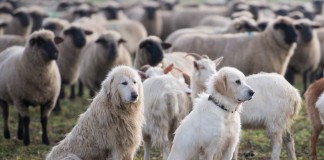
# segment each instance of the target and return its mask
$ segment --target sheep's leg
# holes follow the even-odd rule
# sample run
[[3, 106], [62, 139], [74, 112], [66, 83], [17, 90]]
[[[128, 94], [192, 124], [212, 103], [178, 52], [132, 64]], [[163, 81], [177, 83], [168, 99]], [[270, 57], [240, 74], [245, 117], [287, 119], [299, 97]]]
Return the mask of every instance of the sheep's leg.
[[[29, 130], [30, 117], [28, 109], [28, 105], [23, 102], [17, 101], [19, 102], [14, 102], [14, 105], [19, 113], [21, 117], [20, 118], [18, 128], [18, 137], [20, 133], [21, 135], [21, 128], [22, 128], [23, 136], [23, 141], [24, 145], [29, 145], [30, 141]], [[20, 125], [22, 124], [22, 127]], [[20, 128], [20, 132], [19, 130]]]
[[307, 89], [308, 84], [309, 72], [310, 71], [305, 71], [303, 74], [303, 85], [304, 89], [303, 93], [305, 93]]
[[79, 80], [78, 85], [79, 88], [78, 89], [79, 93], [78, 91], [78, 96], [81, 97], [83, 96], [84, 88], [82, 83], [81, 80]]
[[65, 92], [64, 88], [65, 88], [63, 83], [61, 83], [61, 86], [59, 96], [60, 99], [64, 99], [65, 97]]
[[71, 91], [69, 99], [72, 100], [76, 99], [75, 98], [75, 84], [74, 84], [72, 85], [71, 85], [70, 89]]
[[53, 110], [53, 112], [58, 113], [61, 111], [60, 98], [57, 98], [57, 100], [55, 106]]
[[313, 124], [313, 130], [311, 136], [311, 153], [310, 151], [312, 159], [313, 160], [317, 160], [317, 154], [316, 149], [317, 141], [319, 137], [320, 133], [323, 128], [323, 125], [319, 124], [321, 123], [318, 123], [314, 125], [314, 122]]
[[18, 123], [17, 138], [20, 140], [24, 139], [23, 138], [23, 123], [22, 118], [20, 114], [18, 114]]
[[287, 155], [289, 160], [296, 160], [297, 158], [296, 159], [295, 148], [294, 139], [289, 131], [287, 131], [283, 136], [283, 142], [285, 145], [287, 151]]
[[3, 126], [4, 124], [3, 128], [4, 126], [3, 130], [4, 128], [4, 136], [6, 139], [10, 139], [10, 134], [8, 125], [9, 109], [8, 103], [2, 100], [0, 100], [0, 105], [2, 108], [4, 122]]
[[285, 78], [289, 83], [293, 85], [295, 80], [294, 77], [295, 73], [293, 69], [291, 67], [287, 67], [286, 73], [285, 74]]
[[149, 160], [150, 158], [150, 153], [151, 143], [149, 138], [144, 138], [144, 160]]
[[271, 159], [274, 160], [278, 160], [280, 159], [280, 155], [282, 146], [282, 133], [273, 133], [271, 134], [270, 134], [272, 149], [272, 154]]
[[167, 160], [168, 157], [170, 153], [170, 145], [169, 141], [165, 141], [163, 145], [163, 160]]
[[90, 89], [89, 90], [89, 94], [91, 98], [95, 96], [95, 91], [94, 91]]
[[50, 110], [52, 107], [52, 103], [47, 103], [49, 104], [43, 105], [41, 107], [41, 117], [42, 133], [42, 143], [47, 145], [51, 144], [49, 142], [47, 131], [47, 121], [49, 114]]
[[120, 152], [114, 149], [113, 151], [112, 149], [112, 160], [122, 160], [122, 157]]

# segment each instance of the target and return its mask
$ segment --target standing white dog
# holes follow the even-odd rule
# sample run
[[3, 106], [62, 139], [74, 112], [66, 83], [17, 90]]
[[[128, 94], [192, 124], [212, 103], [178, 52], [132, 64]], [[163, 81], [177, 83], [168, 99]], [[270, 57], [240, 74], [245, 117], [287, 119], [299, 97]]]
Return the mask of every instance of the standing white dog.
[[238, 111], [240, 110], [242, 102], [246, 101], [251, 99], [254, 93], [246, 83], [244, 74], [235, 68], [227, 67], [223, 67], [219, 72], [212, 76], [208, 83], [208, 88], [207, 93], [202, 94], [195, 102], [194, 109], [182, 122], [176, 132], [171, 152], [167, 160], [210, 160], [214, 159], [221, 160], [231, 160], [235, 149], [239, 141], [239, 137], [241, 129], [240, 118]]
[[142, 139], [142, 133], [141, 128], [144, 121], [143, 112], [144, 105], [143, 102], [143, 89], [140, 77], [135, 69], [125, 66], [120, 66], [114, 68], [109, 74], [107, 78], [102, 83], [101, 90], [90, 105], [86, 112], [81, 115], [76, 125], [68, 135], [58, 145], [53, 148], [46, 158], [48, 160], [59, 160], [63, 159], [84, 160], [104, 160], [111, 156], [113, 160], [132, 160], [136, 151], [140, 144]]

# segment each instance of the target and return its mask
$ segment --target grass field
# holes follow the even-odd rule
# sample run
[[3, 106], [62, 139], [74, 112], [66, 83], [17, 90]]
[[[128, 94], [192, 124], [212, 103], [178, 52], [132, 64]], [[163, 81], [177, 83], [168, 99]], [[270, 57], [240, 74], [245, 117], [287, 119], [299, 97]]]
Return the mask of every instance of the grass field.
[[[10, 118], [9, 122], [12, 139], [8, 140], [4, 139], [2, 133], [3, 119], [0, 120], [1, 131], [0, 142], [0, 159], [3, 160], [38, 160], [43, 159], [52, 146], [41, 145], [41, 131], [39, 107], [34, 108], [30, 108], [31, 116], [30, 130], [31, 144], [27, 147], [22, 144], [23, 143], [16, 138], [17, 118], [17, 113], [12, 106], [10, 109]], [[49, 137], [51, 141], [51, 145], [53, 145], [62, 139], [71, 129], [75, 124], [80, 113], [84, 112], [90, 100], [82, 99], [79, 98], [73, 101], [66, 100], [62, 101], [62, 113], [59, 115], [52, 114], [49, 119]], [[271, 153], [271, 149], [268, 138], [265, 136], [263, 131], [250, 130], [246, 131], [243, 131], [240, 148], [239, 159], [254, 159], [258, 160], [269, 159]], [[309, 140], [311, 132], [309, 121], [307, 121], [304, 103], [302, 109], [292, 129], [292, 132], [295, 139], [296, 154], [297, 154], [299, 160], [309, 159]], [[324, 133], [322, 133], [318, 145], [318, 153], [319, 159], [324, 159], [324, 139], [323, 137]], [[159, 149], [155, 149], [152, 153], [152, 159], [157, 160], [162, 159]], [[138, 152], [135, 159], [137, 160], [141, 160], [143, 155], [142, 147]], [[286, 159], [286, 154], [284, 146], [283, 151], [281, 155], [281, 159]], [[252, 151], [255, 156], [251, 157], [248, 156]]]

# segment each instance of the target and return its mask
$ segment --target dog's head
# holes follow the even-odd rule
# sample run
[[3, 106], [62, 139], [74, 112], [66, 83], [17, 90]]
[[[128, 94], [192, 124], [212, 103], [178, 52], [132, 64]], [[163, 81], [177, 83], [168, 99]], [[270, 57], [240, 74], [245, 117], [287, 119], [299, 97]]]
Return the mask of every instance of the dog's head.
[[103, 89], [105, 93], [108, 97], [108, 100], [112, 103], [119, 103], [115, 105], [124, 106], [121, 104], [128, 104], [137, 103], [143, 99], [142, 95], [143, 91], [141, 80], [141, 79], [137, 72], [133, 69], [129, 67], [125, 66], [120, 66], [116, 67], [109, 73], [107, 78], [103, 81], [102, 86]]
[[212, 76], [209, 82], [208, 87], [208, 93], [212, 95], [215, 95], [215, 97], [222, 97], [233, 103], [237, 103], [238, 104], [251, 99], [254, 93], [254, 92], [251, 88], [245, 81], [245, 77], [243, 73], [236, 69], [231, 67], [225, 67], [221, 69], [218, 72]]

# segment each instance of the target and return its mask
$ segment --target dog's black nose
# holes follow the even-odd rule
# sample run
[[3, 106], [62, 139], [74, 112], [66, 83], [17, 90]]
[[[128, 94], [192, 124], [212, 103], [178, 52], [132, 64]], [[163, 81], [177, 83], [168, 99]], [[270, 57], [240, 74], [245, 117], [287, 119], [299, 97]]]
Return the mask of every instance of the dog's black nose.
[[136, 92], [132, 92], [131, 95], [132, 100], [136, 100], [138, 96], [138, 94]]
[[255, 92], [253, 90], [249, 90], [249, 95], [252, 96], [253, 96]]

